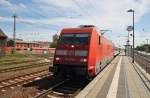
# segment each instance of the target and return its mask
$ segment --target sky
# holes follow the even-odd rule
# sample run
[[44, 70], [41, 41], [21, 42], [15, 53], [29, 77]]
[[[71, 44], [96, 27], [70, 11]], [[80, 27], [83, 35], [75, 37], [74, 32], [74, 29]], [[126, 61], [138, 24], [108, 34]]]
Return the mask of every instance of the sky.
[[[12, 19], [13, 14], [17, 14], [16, 30], [16, 34], [17, 38], [20, 38], [29, 41], [52, 41], [52, 36], [57, 33], [61, 31], [61, 29], [71, 27], [76, 27], [80, 25], [91, 24], [96, 25], [99, 30], [107, 29], [112, 31], [105, 32], [104, 36], [114, 42], [116, 46], [122, 46], [127, 43], [126, 42], [128, 33], [126, 29], [128, 25], [129, 26], [132, 25], [132, 13], [127, 12], [127, 10], [132, 9], [135, 11], [135, 45], [140, 45], [146, 43], [146, 39], [149, 39], [149, 43], [150, 41], [150, 0], [0, 0], [0, 28], [5, 32], [8, 37], [12, 38], [13, 32], [13, 17]], [[132, 41], [132, 36], [130, 36], [130, 41]], [[130, 34], [133, 32], [129, 32]]]

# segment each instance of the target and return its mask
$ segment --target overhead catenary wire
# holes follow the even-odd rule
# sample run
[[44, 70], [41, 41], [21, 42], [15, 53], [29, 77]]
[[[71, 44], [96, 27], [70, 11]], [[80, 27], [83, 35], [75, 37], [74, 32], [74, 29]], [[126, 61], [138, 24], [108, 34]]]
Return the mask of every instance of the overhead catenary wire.
[[[32, 25], [36, 24], [37, 26], [37, 23], [32, 21], [33, 20], [25, 20], [21, 18], [18, 18], [18, 22], [27, 24]], [[74, 3], [75, 1], [75, 3], [78, 8], [78, 11], [79, 9], [81, 13], [82, 11], [82, 15], [84, 12], [85, 16], [90, 16], [91, 15], [84, 10], [82, 10], [83, 8], [79, 5], [81, 4], [77, 4], [79, 3], [74, 0], [72, 0]], [[57, 7], [56, 6], [55, 11], [57, 14], [58, 16], [60, 12], [60, 10], [59, 12]], [[39, 12], [38, 14], [40, 14], [40, 16], [45, 17], [46, 17], [46, 16], [42, 14], [42, 16]], [[94, 20], [92, 19], [91, 19], [92, 21]], [[33, 12], [36, 13], [38, 12]], [[94, 22], [96, 22], [95, 20]], [[61, 15], [61, 14], [60, 13], [60, 15]], [[89, 15], [87, 15], [87, 14], [88, 14]]]
[[[97, 19], [93, 16], [91, 14], [89, 14], [89, 12], [82, 7], [81, 7], [81, 5], [78, 3], [78, 1], [74, 0], [71, 1], [74, 2], [74, 4], [78, 7], [79, 10], [82, 12], [82, 14], [84, 14], [85, 16], [88, 16], [91, 21], [93, 21], [97, 25]], [[93, 17], [91, 18], [91, 17]], [[93, 19], [92, 19], [93, 18]]]
[[[78, 9], [79, 10], [77, 11], [82, 13], [79, 13], [83, 15], [84, 13], [84, 17], [88, 16], [90, 21], [93, 21], [96, 25], [97, 23], [97, 19], [93, 16], [91, 15], [89, 11], [87, 11], [83, 6], [82, 8], [81, 4], [78, 4], [80, 3], [76, 0], [72, 0], [73, 3], [74, 1], [74, 3]], [[42, 24], [39, 23], [38, 25], [38, 22], [30, 20], [27, 20], [20, 17], [18, 17], [17, 21], [19, 22], [17, 23], [29, 24], [27, 25], [38, 27], [38, 28], [42, 26], [40, 26]], [[59, 8], [56, 7], [56, 8], [52, 10], [56, 10], [55, 11], [59, 17], [60, 13]], [[41, 17], [46, 17], [46, 16], [37, 12], [33, 12], [36, 13], [40, 14]], [[44, 26], [43, 26], [41, 27], [44, 28], [48, 28]], [[59, 27], [60, 27], [60, 25], [56, 25]]]
[[[92, 3], [95, 1], [93, 0], [94, 1], [88, 0], [87, 1], [90, 5], [95, 11], [99, 9], [95, 7], [97, 6], [96, 5]], [[93, 16], [96, 18], [97, 21], [98, 16], [99, 18], [98, 14], [98, 13]], [[95, 16], [96, 16], [97, 17], [95, 17]]]

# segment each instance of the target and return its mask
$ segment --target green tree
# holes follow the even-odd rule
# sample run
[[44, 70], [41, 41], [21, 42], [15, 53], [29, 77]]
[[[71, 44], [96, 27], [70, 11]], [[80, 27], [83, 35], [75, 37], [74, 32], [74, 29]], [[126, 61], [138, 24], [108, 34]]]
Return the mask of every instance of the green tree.
[[136, 49], [137, 50], [141, 51], [150, 52], [150, 44], [145, 44], [143, 45], [137, 46]]
[[54, 42], [50, 43], [50, 47], [52, 48], [56, 48], [57, 44], [58, 36], [56, 33], [53, 37], [53, 41]]

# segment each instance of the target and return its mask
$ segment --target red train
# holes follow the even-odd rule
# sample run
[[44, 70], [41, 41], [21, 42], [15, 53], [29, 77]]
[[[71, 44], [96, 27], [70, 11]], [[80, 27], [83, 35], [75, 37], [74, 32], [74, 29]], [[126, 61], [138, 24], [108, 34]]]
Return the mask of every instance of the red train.
[[54, 70], [54, 74], [71, 75], [87, 76], [89, 78], [95, 77], [106, 65], [114, 56], [114, 47], [113, 43], [112, 43], [103, 36], [96, 30], [96, 27], [90, 26], [82, 26], [78, 28], [67, 28], [62, 30], [59, 37], [55, 53], [54, 58], [53, 64]]

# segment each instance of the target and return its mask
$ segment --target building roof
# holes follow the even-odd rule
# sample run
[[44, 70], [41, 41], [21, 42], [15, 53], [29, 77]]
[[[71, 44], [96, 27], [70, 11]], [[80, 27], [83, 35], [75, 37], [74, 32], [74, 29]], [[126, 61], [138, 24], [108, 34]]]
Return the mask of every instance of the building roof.
[[7, 37], [4, 32], [0, 29], [0, 37]]
[[35, 44], [39, 44], [37, 42], [29, 41], [25, 41], [21, 40], [23, 41], [19, 40], [16, 40], [16, 43], [28, 43]]

